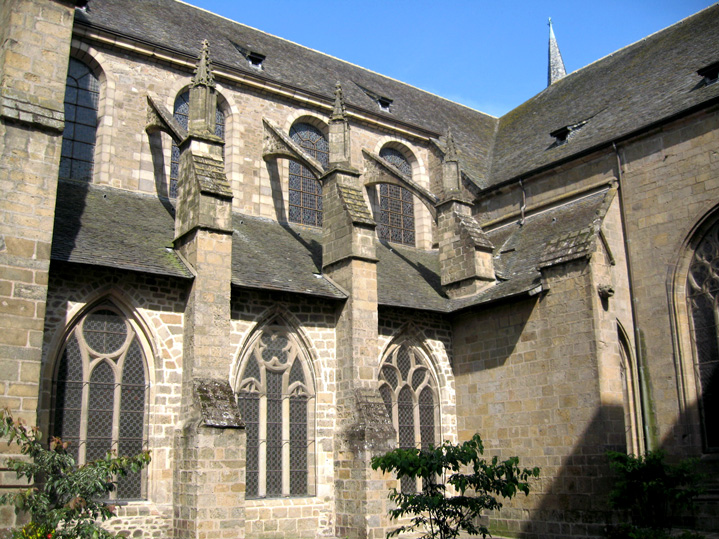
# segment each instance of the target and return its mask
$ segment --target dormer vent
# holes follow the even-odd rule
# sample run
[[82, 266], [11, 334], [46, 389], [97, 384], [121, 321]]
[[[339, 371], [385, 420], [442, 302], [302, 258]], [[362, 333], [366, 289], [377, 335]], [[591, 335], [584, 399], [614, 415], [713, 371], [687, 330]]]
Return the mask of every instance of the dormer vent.
[[248, 62], [251, 67], [258, 70], [263, 70], [263, 63], [266, 58], [266, 55], [260, 53], [252, 50], [248, 48], [231, 41], [232, 44], [236, 49]]
[[719, 80], [719, 61], [713, 63], [698, 70], [697, 73], [699, 76], [703, 77], [703, 82], [702, 80], [704, 86], [715, 83]]
[[391, 112], [391, 105], [393, 100], [385, 96], [379, 94], [360, 85], [355, 83], [369, 98], [376, 102], [380, 110], [384, 112]]
[[580, 122], [562, 127], [552, 132], [550, 132], [550, 136], [556, 139], [554, 144], [550, 147], [555, 147], [564, 144], [568, 142], [573, 134], [575, 132], [585, 125], [589, 121], [585, 120]]

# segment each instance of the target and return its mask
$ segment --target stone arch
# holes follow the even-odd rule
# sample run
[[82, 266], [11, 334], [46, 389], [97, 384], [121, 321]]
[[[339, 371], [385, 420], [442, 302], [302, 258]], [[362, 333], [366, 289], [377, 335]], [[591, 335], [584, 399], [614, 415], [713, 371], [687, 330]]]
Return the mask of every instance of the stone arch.
[[719, 413], [719, 401], [717, 397], [719, 380], [716, 369], [712, 376], [707, 369], [707, 359], [711, 357], [712, 366], [719, 360], [719, 354], [716, 349], [718, 332], [717, 323], [719, 315], [717, 286], [708, 287], [708, 282], [715, 282], [717, 278], [716, 265], [719, 261], [719, 206], [711, 205], [686, 233], [675, 251], [677, 255], [668, 268], [667, 279], [667, 290], [670, 313], [679, 404], [686, 432], [691, 436], [692, 445], [706, 452], [719, 452], [719, 430], [716, 426]]
[[622, 387], [624, 406], [624, 418], [626, 434], [627, 454], [642, 455], [645, 450], [643, 431], [642, 405], [640, 400], [641, 392], [639, 385], [638, 366], [631, 345], [631, 341], [627, 332], [619, 320], [617, 320], [618, 345], [619, 349], [620, 371], [622, 378]]
[[289, 133], [291, 127], [297, 123], [307, 123], [317, 128], [329, 139], [329, 118], [325, 116], [309, 110], [300, 109], [295, 111], [287, 116], [283, 129], [284, 133]]

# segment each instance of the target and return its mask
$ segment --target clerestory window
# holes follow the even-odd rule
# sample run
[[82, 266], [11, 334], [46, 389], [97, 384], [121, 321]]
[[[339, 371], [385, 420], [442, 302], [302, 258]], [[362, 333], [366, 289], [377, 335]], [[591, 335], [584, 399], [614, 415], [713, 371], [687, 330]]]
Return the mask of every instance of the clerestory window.
[[[102, 304], [81, 318], [70, 331], [65, 341], [54, 378], [53, 395], [52, 434], [70, 443], [69, 449], [79, 465], [104, 457], [109, 450], [120, 456], [133, 456], [145, 448], [145, 421], [147, 390], [146, 362], [137, 334], [128, 320], [112, 304]], [[125, 500], [143, 498], [142, 474], [131, 474], [119, 480], [117, 489], [111, 493], [111, 498]]]
[[[169, 198], [177, 198], [177, 184], [179, 176], [180, 154], [179, 146], [173, 141], [172, 145], [170, 171]], [[185, 91], [176, 98], [173, 111], [174, 116], [180, 125], [186, 129], [188, 128], [189, 116], [189, 91]], [[225, 138], [225, 115], [218, 104], [216, 111], [215, 135], [223, 139]]]
[[686, 291], [694, 348], [694, 367], [699, 393], [699, 405], [702, 424], [702, 431], [705, 449], [709, 451], [719, 451], [719, 429], [716, 425], [719, 418], [719, 234], [719, 224], [715, 224], [699, 242], [691, 260], [688, 273]]
[[265, 328], [246, 353], [241, 366], [240, 382], [237, 397], [239, 407], [246, 426], [247, 442], [246, 465], [246, 494], [247, 498], [305, 496], [314, 494], [313, 458], [314, 428], [314, 383], [307, 361], [307, 354], [290, 332], [283, 325], [273, 324]]
[[[306, 225], [317, 226], [322, 226], [322, 192], [321, 185], [310, 170], [296, 162], [290, 160], [289, 169], [289, 221]], [[327, 140], [323, 133], [315, 126], [305, 123], [295, 123], [290, 130], [290, 136], [294, 142], [303, 148], [308, 154], [317, 159], [324, 168], [328, 167], [329, 159], [329, 149]]]
[[90, 182], [92, 178], [96, 138], [99, 95], [99, 84], [98, 79], [87, 65], [71, 57], [69, 62], [64, 101], [65, 124], [63, 134], [59, 173], [59, 178], [79, 180]]
[[[439, 418], [437, 385], [420, 350], [406, 343], [393, 348], [384, 359], [379, 373], [380, 392], [397, 434], [397, 445], [401, 448], [426, 448], [439, 442]], [[405, 477], [401, 482], [402, 492], [412, 492], [421, 487], [412, 479]]]
[[[379, 188], [380, 204], [380, 217], [377, 229], [378, 237], [383, 240], [414, 246], [415, 241], [414, 199], [411, 192], [405, 188], [394, 184], [380, 184]], [[383, 147], [379, 154], [384, 160], [395, 167], [402, 173], [408, 177], [412, 177], [412, 168], [406, 157], [396, 149], [389, 147]]]

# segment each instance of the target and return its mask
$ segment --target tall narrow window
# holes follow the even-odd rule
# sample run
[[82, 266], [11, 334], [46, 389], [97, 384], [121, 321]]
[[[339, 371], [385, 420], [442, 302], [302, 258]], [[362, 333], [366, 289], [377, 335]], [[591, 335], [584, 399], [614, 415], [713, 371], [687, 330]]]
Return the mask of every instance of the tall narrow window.
[[[436, 383], [428, 368], [421, 352], [405, 343], [394, 348], [385, 358], [380, 369], [379, 377], [381, 394], [398, 436], [397, 442], [399, 448], [426, 448], [439, 442], [439, 415]], [[418, 486], [414, 480], [406, 477], [402, 479], [401, 486], [403, 492], [413, 492]]]
[[305, 496], [314, 493], [314, 479], [312, 474], [314, 429], [313, 413], [314, 393], [312, 376], [308, 368], [306, 354], [291, 334], [282, 325], [268, 325], [250, 348], [243, 360], [237, 397], [241, 413], [246, 425], [247, 441], [246, 472], [246, 494], [247, 498]]
[[[296, 162], [290, 160], [289, 171], [289, 221], [312, 226], [322, 226], [322, 193], [321, 186], [310, 170]], [[326, 168], [329, 162], [329, 149], [327, 140], [319, 129], [307, 123], [295, 123], [290, 130], [290, 136], [294, 142], [303, 148], [310, 155], [318, 160], [322, 166]]]
[[[189, 114], [189, 91], [185, 91], [176, 98], [174, 106], [174, 116], [180, 125], [186, 129], [188, 128]], [[170, 170], [170, 177], [169, 194], [170, 198], [177, 198], [177, 183], [179, 176], [180, 150], [173, 140], [172, 147]], [[215, 135], [223, 139], [225, 136], [225, 115], [218, 104], [216, 111]]]
[[694, 343], [695, 373], [699, 390], [699, 401], [705, 449], [709, 451], [719, 451], [719, 429], [716, 424], [719, 419], [719, 334], [718, 330], [719, 310], [718, 304], [719, 296], [719, 224], [713, 226], [699, 243], [690, 263], [687, 281], [686, 293]]
[[[415, 240], [414, 201], [412, 193], [403, 187], [391, 184], [380, 184], [379, 188], [380, 194], [380, 221], [377, 227], [378, 237], [381, 239], [414, 246]], [[412, 173], [411, 165], [402, 153], [392, 147], [384, 147], [380, 152], [380, 156], [407, 176], [411, 177]]]
[[[54, 380], [53, 434], [70, 443], [70, 450], [78, 464], [104, 457], [108, 451], [114, 451], [121, 456], [135, 455], [144, 449], [145, 441], [145, 415], [147, 387], [144, 356], [138, 338], [129, 321], [110, 304], [104, 304], [92, 310], [77, 323], [67, 337]], [[142, 483], [140, 474], [131, 474], [119, 480], [118, 488], [110, 495], [117, 499], [142, 499]]]
[[64, 101], [65, 124], [63, 135], [59, 173], [59, 178], [91, 181], [94, 161], [94, 151], [96, 139], [98, 105], [99, 101], [99, 85], [98, 80], [87, 65], [71, 57], [69, 62]]

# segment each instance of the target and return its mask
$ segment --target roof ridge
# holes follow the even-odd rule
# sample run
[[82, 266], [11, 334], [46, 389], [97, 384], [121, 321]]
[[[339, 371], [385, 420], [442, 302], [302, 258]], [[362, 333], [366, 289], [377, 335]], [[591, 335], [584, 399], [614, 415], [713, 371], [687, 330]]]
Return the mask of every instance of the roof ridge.
[[353, 67], [413, 89], [441, 99], [449, 103], [460, 106], [467, 109], [491, 118], [498, 119], [497, 117], [466, 105], [400, 80], [348, 61], [290, 40], [234, 20], [181, 0], [171, 0], [204, 12], [210, 15], [221, 18], [230, 22], [250, 29], [270, 37], [293, 45]]
[[659, 34], [669, 31], [685, 23], [690, 19], [700, 16], [704, 12], [713, 9], [719, 8], [719, 3], [715, 3], [700, 10], [666, 27], [660, 29], [638, 40], [628, 44], [600, 58], [593, 61], [578, 69], [567, 74], [565, 78], [575, 75], [600, 62], [617, 55], [625, 50], [641, 44], [653, 38]]

